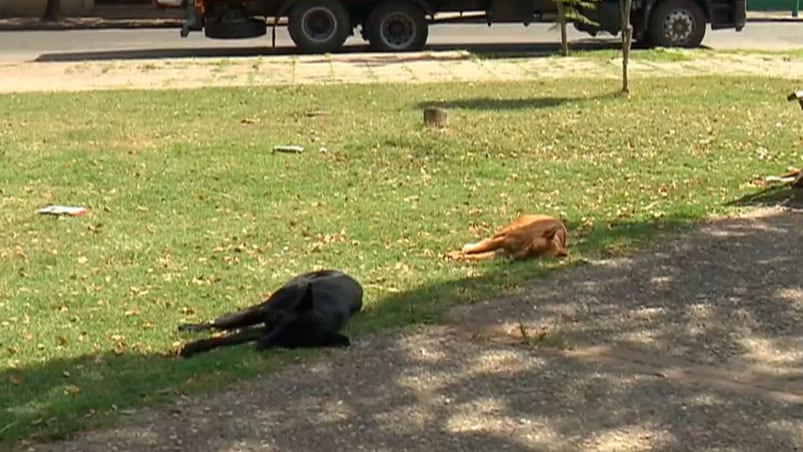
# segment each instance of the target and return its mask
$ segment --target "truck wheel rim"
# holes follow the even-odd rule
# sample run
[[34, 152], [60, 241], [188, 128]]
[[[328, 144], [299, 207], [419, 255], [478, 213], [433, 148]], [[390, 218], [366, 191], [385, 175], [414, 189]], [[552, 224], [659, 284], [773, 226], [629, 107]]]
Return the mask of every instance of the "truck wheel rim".
[[311, 8], [305, 12], [301, 20], [303, 31], [309, 40], [318, 43], [324, 43], [330, 40], [335, 35], [337, 28], [337, 19], [333, 13], [327, 8], [320, 7], [316, 8]]
[[417, 31], [417, 27], [415, 21], [407, 14], [398, 12], [389, 15], [384, 18], [380, 24], [381, 34], [381, 38], [386, 45], [393, 49], [403, 49], [407, 47], [414, 41]]
[[686, 42], [691, 36], [696, 26], [694, 18], [688, 10], [678, 9], [670, 12], [663, 24], [663, 31], [665, 36], [674, 44], [680, 44]]

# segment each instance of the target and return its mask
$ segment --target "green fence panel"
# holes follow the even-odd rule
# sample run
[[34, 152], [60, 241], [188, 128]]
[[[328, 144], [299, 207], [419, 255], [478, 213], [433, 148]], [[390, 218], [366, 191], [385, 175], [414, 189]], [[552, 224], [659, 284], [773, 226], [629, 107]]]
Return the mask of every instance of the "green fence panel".
[[747, 11], [791, 11], [793, 17], [798, 17], [801, 0], [747, 0]]

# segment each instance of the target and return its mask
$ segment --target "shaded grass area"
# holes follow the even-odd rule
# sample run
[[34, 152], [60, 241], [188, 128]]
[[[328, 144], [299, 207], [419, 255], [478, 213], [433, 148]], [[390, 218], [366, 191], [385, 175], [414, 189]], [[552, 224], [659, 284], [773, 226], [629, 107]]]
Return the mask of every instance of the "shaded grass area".
[[[674, 231], [709, 215], [728, 211], [726, 203], [755, 191], [747, 181], [800, 161], [801, 135], [785, 125], [799, 120], [799, 112], [786, 103], [787, 82], [760, 78], [687, 78], [640, 80], [630, 101], [613, 95], [618, 83], [580, 79], [529, 83], [247, 88], [4, 96], [0, 100], [0, 202], [3, 212], [0, 230], [0, 439], [5, 445], [26, 437], [44, 440], [103, 423], [134, 407], [167, 401], [177, 394], [216, 388], [315, 352], [273, 352], [260, 355], [243, 346], [181, 362], [166, 356], [185, 338], [175, 331], [178, 323], [205, 319], [253, 303], [297, 273], [323, 267], [342, 269], [356, 276], [366, 287], [366, 310], [348, 329], [355, 338], [394, 327], [437, 322], [448, 306], [506, 293], [561, 266], [633, 250], [665, 231]], [[564, 217], [570, 229], [571, 259], [562, 263], [484, 263], [471, 265], [444, 261], [440, 255], [487, 234], [522, 212], [540, 212]], [[451, 129], [428, 132], [421, 126], [421, 105], [448, 105]], [[88, 206], [85, 217], [59, 219], [35, 215], [35, 209], [51, 203]], [[307, 150], [299, 155], [272, 153], [273, 145], [300, 144]]]

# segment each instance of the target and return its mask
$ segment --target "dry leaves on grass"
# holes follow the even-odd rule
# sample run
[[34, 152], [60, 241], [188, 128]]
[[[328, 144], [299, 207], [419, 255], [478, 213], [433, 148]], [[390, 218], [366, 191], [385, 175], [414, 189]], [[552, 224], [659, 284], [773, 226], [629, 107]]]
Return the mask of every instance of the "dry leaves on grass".
[[81, 392], [81, 388], [75, 385], [66, 385], [64, 389], [64, 394], [67, 395], [76, 396]]
[[342, 243], [348, 241], [348, 234], [344, 228], [340, 232], [328, 234], [312, 234], [307, 231], [302, 231], [302, 234], [308, 242], [312, 242], [309, 247], [309, 252], [321, 252], [325, 246], [335, 243]]

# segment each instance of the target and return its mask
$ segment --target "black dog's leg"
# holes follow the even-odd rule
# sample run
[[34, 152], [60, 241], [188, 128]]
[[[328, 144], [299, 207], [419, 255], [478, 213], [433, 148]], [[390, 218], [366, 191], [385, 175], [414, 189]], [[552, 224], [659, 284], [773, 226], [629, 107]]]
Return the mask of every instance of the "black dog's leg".
[[292, 348], [321, 347], [348, 347], [352, 344], [347, 336], [334, 332], [323, 332], [317, 339], [313, 339], [289, 335], [281, 328], [277, 328], [260, 338], [257, 342], [257, 348], [262, 350], [274, 347]]
[[351, 344], [349, 337], [336, 332], [327, 332], [324, 337], [324, 341], [320, 346], [329, 347], [349, 347]]
[[178, 331], [183, 332], [199, 332], [213, 329], [212, 322], [207, 323], [199, 324], [183, 324], [178, 326]]
[[210, 322], [202, 324], [186, 324], [178, 326], [178, 330], [184, 332], [189, 331], [196, 332], [214, 329], [221, 330], [229, 330], [243, 328], [264, 322], [263, 310], [267, 308], [261, 304], [241, 311], [226, 314]]
[[236, 345], [257, 340], [263, 335], [264, 331], [262, 327], [252, 327], [237, 333], [225, 336], [199, 340], [186, 344], [180, 352], [180, 356], [185, 357], [189, 357], [201, 353], [207, 352], [219, 347]]
[[276, 346], [280, 346], [281, 339], [285, 329], [281, 326], [273, 328], [269, 333], [265, 334], [258, 339], [256, 343], [256, 348], [260, 350], [271, 348]]

